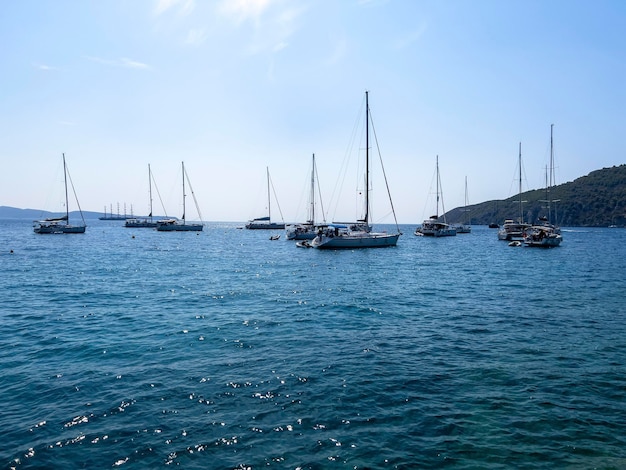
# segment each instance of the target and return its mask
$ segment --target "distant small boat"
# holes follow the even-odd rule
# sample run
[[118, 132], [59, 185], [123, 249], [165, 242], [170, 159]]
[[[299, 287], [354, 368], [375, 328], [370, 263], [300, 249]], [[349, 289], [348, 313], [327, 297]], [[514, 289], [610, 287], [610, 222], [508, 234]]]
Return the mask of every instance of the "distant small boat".
[[104, 208], [104, 215], [98, 218], [100, 219], [98, 220], [117, 221], [126, 220], [127, 218], [126, 214], [122, 215], [120, 213], [119, 208], [119, 204], [118, 202], [118, 207], [117, 214], [113, 214], [112, 209], [112, 203], [110, 209], [108, 216], [107, 214], [106, 205]]
[[[287, 240], [312, 240], [317, 234], [315, 219], [315, 185], [317, 169], [315, 163], [315, 157], [314, 153], [312, 159], [311, 182], [311, 186], [309, 199], [308, 220], [303, 223], [293, 224], [286, 226], [286, 236]], [[320, 197], [320, 207], [322, 204], [320, 195]], [[323, 207], [321, 207], [322, 213], [323, 215]]]
[[[182, 180], [183, 202], [183, 209], [182, 222], [177, 219], [166, 219], [157, 221], [157, 231], [203, 231], [203, 223], [186, 223], [185, 198], [186, 198], [185, 189], [185, 179], [188, 178], [185, 169], [183, 161], [182, 166]], [[196, 209], [199, 211], [196, 202]], [[192, 193], [193, 196], [193, 189], [191, 189]], [[195, 195], [194, 200], [195, 202]]]
[[490, 228], [494, 228], [495, 229], [499, 228], [499, 224], [495, 223], [491, 223], [487, 226]]
[[467, 179], [465, 176], [465, 201], [464, 212], [463, 223], [454, 227], [457, 233], [460, 234], [471, 233], [471, 229], [470, 220], [468, 216], [469, 212], [468, 205]]
[[35, 221], [33, 229], [34, 233], [41, 234], [81, 234], [86, 232], [86, 226], [84, 218], [70, 178], [70, 182], [82, 220], [82, 225], [71, 225], [69, 222], [68, 182], [68, 172], [64, 153], [63, 156], [64, 185], [65, 191], [65, 207], [66, 211], [64, 216], [52, 218], [47, 218], [43, 220]]
[[498, 233], [498, 239], [506, 241], [519, 240], [519, 241], [523, 240], [525, 230], [531, 225], [523, 222], [523, 212], [522, 189], [522, 168], [521, 145], [520, 141], [519, 148], [519, 155], [518, 159], [519, 173], [519, 219], [516, 223], [513, 219], [507, 219], [499, 230]]
[[533, 226], [526, 230], [524, 238], [524, 244], [529, 247], [537, 247], [548, 248], [560, 246], [562, 239], [561, 234], [556, 231], [554, 227], [548, 225], [544, 226]]
[[[422, 236], [437, 237], [456, 236], [457, 232], [456, 229], [447, 224], [445, 218], [445, 208], [443, 208], [443, 197], [441, 189], [439, 168], [438, 161], [438, 155], [436, 161], [436, 213], [428, 219], [424, 221], [421, 227], [416, 228], [415, 235]], [[438, 211], [440, 195], [442, 199], [442, 208], [444, 213], [443, 217], [443, 221], [439, 221]]]
[[152, 193], [152, 177], [150, 165], [148, 165], [149, 183], [149, 198], [150, 212], [147, 218], [130, 218], [126, 219], [125, 226], [127, 228], [153, 228], [157, 227], [157, 221], [153, 220]]
[[271, 183], [269, 171], [269, 167], [266, 167], [267, 181], [268, 214], [267, 216], [251, 219], [245, 226], [246, 229], [252, 229], [250, 230], [261, 229], [271, 230], [274, 229], [285, 229], [285, 225], [284, 222], [280, 223], [274, 222], [271, 221], [271, 200], [270, 191]]

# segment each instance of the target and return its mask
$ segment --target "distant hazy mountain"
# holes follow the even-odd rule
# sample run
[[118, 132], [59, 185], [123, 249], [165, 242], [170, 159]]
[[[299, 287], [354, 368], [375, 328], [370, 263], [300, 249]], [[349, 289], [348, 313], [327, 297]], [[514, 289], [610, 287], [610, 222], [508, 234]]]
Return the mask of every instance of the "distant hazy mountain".
[[[55, 216], [64, 215], [58, 212], [51, 212], [34, 209], [22, 209], [6, 206], [0, 206], [0, 218], [9, 219], [25, 219], [36, 220]], [[83, 214], [86, 219], [91, 219], [100, 217], [103, 213], [97, 212], [83, 211]], [[71, 211], [69, 217], [73, 219], [80, 218], [80, 213], [77, 211]]]
[[[611, 225], [626, 226], [626, 164], [594, 171], [573, 181], [550, 188], [549, 200], [553, 201], [551, 208], [553, 222], [563, 226], [607, 226]], [[502, 224], [505, 219], [519, 219], [519, 194], [503, 200], [494, 200], [468, 206], [470, 219], [472, 224], [484, 225], [492, 223]], [[523, 203], [523, 217], [525, 222], [535, 222], [540, 216], [547, 215], [547, 194], [545, 188], [524, 192], [521, 196]], [[447, 223], [460, 223], [464, 216], [464, 207], [458, 207], [446, 213]]]

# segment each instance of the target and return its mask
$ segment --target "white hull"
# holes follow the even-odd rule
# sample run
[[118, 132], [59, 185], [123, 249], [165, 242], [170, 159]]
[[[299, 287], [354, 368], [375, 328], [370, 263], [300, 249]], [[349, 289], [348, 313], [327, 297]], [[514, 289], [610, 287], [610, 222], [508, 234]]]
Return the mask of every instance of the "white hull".
[[34, 233], [41, 234], [81, 234], [86, 232], [86, 226], [76, 226], [64, 224], [50, 223], [40, 222], [35, 225], [34, 229]]
[[531, 247], [550, 248], [559, 246], [562, 241], [562, 237], [558, 228], [550, 226], [535, 226], [526, 231], [526, 234], [523, 241], [524, 241], [525, 246]]
[[154, 228], [158, 225], [156, 221], [152, 221], [145, 219], [126, 219], [125, 226], [127, 228]]
[[180, 223], [174, 220], [169, 220], [167, 221], [161, 221], [157, 222], [157, 231], [169, 232], [172, 231], [203, 231], [203, 224], [192, 224]]
[[439, 237], [452, 236], [456, 236], [458, 232], [454, 229], [447, 228], [449, 229], [421, 229], [419, 233], [423, 236]]
[[562, 238], [560, 235], [556, 235], [536, 241], [531, 239], [525, 239], [524, 244], [529, 247], [536, 247], [547, 248], [556, 247], [561, 244]]
[[311, 243], [312, 247], [320, 249], [346, 249], [369, 248], [378, 248], [396, 246], [400, 234], [373, 233], [359, 232], [360, 233], [341, 234], [334, 236], [323, 234], [316, 236]]
[[314, 225], [304, 224], [300, 224], [295, 226], [286, 226], [286, 240], [313, 240], [317, 234], [316, 229]]
[[524, 239], [524, 233], [526, 229], [530, 227], [530, 225], [521, 223], [517, 223], [507, 220], [504, 224], [502, 228], [498, 232], [498, 240], [511, 241], [518, 240], [520, 241]]
[[457, 232], [455, 228], [451, 227], [447, 223], [438, 222], [433, 218], [425, 221], [424, 222], [421, 227], [417, 228], [415, 231], [415, 235], [420, 236], [440, 237], [451, 236], [456, 236]]

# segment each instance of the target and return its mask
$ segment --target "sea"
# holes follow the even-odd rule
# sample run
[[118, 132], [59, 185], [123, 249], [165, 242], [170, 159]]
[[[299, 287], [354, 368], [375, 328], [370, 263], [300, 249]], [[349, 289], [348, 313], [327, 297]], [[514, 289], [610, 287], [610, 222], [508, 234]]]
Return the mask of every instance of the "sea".
[[472, 233], [437, 239], [413, 236], [414, 226], [404, 224], [397, 247], [332, 252], [298, 247], [280, 232], [240, 230], [242, 223], [207, 223], [204, 232], [164, 233], [149, 229], [126, 229], [122, 222], [90, 220], [84, 235], [36, 235], [29, 220], [0, 220], [0, 468], [31, 469], [63, 468], [308, 469], [555, 469], [626, 469], [626, 229], [564, 228], [562, 246], [550, 249], [515, 247], [497, 239], [496, 230], [474, 225]]

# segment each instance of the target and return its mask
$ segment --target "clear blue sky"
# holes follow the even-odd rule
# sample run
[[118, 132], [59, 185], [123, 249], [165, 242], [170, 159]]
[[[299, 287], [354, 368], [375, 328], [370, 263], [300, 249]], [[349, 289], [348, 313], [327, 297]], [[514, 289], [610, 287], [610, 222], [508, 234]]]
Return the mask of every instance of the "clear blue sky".
[[[83, 210], [101, 211], [106, 204], [132, 204], [135, 215], [148, 211], [147, 165], [151, 167], [168, 214], [180, 217], [180, 162], [184, 160], [204, 221], [243, 221], [265, 213], [265, 169], [268, 165], [285, 221], [304, 220], [311, 154], [315, 152], [325, 205], [328, 211], [365, 90], [370, 90], [370, 105], [394, 204], [400, 223], [418, 223], [431, 214], [435, 158], [438, 154], [446, 210], [463, 204], [466, 175], [470, 204], [515, 195], [518, 146], [521, 141], [525, 189], [543, 188], [550, 143], [550, 124], [554, 124], [554, 141], [557, 183], [565, 183], [596, 169], [626, 163], [626, 1], [529, 0], [423, 1], [345, 0], [110, 0], [104, 1], [26, 0], [0, 2], [0, 157], [0, 205], [60, 211], [58, 201], [50, 196], [58, 180], [63, 151]], [[329, 219], [354, 219], [353, 202], [340, 212], [329, 213]], [[375, 199], [384, 196], [384, 182], [373, 174]], [[189, 219], [196, 215], [192, 199], [187, 198]], [[163, 213], [155, 194], [155, 213]]]

